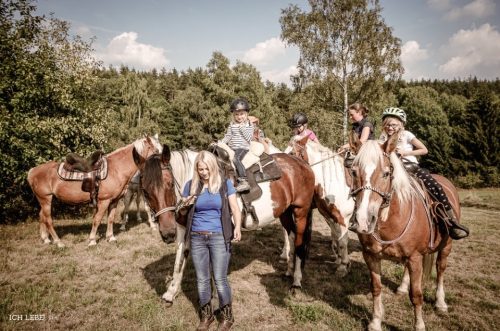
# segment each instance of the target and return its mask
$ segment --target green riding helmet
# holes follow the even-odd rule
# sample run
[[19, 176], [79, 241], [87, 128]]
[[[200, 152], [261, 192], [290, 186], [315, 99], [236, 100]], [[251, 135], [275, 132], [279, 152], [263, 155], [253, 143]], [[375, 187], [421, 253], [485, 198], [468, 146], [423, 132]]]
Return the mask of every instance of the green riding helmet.
[[405, 111], [399, 108], [395, 107], [389, 107], [384, 110], [382, 114], [382, 120], [387, 116], [393, 116], [400, 119], [403, 123], [406, 123], [407, 117]]

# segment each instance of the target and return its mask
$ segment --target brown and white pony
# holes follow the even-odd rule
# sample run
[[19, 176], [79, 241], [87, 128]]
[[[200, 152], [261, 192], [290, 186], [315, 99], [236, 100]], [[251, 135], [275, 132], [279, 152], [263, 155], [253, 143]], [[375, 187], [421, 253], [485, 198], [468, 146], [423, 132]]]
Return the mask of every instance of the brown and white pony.
[[[397, 135], [393, 135], [385, 144], [370, 140], [361, 145], [356, 140], [353, 147], [357, 155], [352, 166], [353, 180], [353, 195], [356, 200], [356, 216], [358, 223], [358, 236], [362, 246], [364, 259], [370, 271], [373, 300], [373, 316], [369, 326], [369, 330], [382, 330], [382, 322], [384, 311], [381, 294], [381, 259], [388, 259], [402, 262], [405, 266], [405, 274], [402, 285], [398, 288], [398, 292], [408, 292], [408, 280], [410, 284], [409, 296], [414, 308], [415, 330], [426, 330], [422, 314], [423, 297], [422, 288], [423, 264], [432, 262], [431, 253], [437, 252], [436, 266], [437, 270], [436, 309], [447, 312], [443, 282], [448, 256], [451, 252], [452, 242], [445, 229], [441, 228], [434, 222], [424, 201], [424, 193], [413, 179], [409, 177], [396, 153]], [[441, 184], [448, 197], [456, 215], [460, 219], [460, 207], [456, 188], [444, 177], [434, 176]], [[430, 266], [425, 273], [430, 274]]]
[[[107, 177], [100, 182], [96, 210], [93, 217], [92, 228], [89, 238], [89, 246], [96, 245], [96, 237], [97, 229], [106, 211], [108, 212], [108, 217], [106, 237], [110, 242], [116, 240], [113, 234], [113, 221], [117, 203], [124, 193], [130, 180], [143, 162], [150, 156], [161, 151], [162, 146], [156, 138], [147, 136], [106, 155], [108, 171]], [[54, 242], [59, 247], [64, 247], [53, 226], [51, 210], [53, 196], [63, 202], [73, 204], [83, 204], [91, 202], [89, 193], [82, 191], [82, 181], [63, 181], [57, 173], [60, 162], [50, 161], [30, 169], [28, 173], [28, 182], [41, 207], [40, 215], [40, 235], [44, 243], [50, 243], [49, 232]], [[134, 149], [140, 165], [136, 164], [133, 153]]]
[[347, 179], [350, 179], [344, 165], [344, 159], [330, 149], [316, 142], [312, 141], [307, 137], [301, 137], [297, 136], [292, 139], [291, 144], [285, 151], [306, 161], [311, 167], [315, 175], [315, 188], [314, 203], [320, 213], [324, 218], [331, 230], [332, 243], [331, 246], [336, 261], [337, 267], [336, 274], [341, 277], [347, 274], [350, 263], [348, 251], [348, 231], [349, 221], [352, 215], [354, 208], [354, 201], [350, 195], [350, 184]]
[[[259, 221], [258, 227], [266, 226], [278, 217], [287, 231], [294, 245], [290, 251], [291, 258], [289, 259], [287, 275], [293, 275], [292, 290], [301, 287], [302, 273], [310, 242], [312, 229], [312, 216], [311, 207], [314, 190], [314, 174], [308, 165], [298, 158], [281, 153], [271, 155], [283, 171], [280, 179], [259, 184], [263, 192], [261, 198], [253, 202]], [[163, 178], [164, 184], [153, 189], [151, 185], [143, 184], [146, 199], [159, 218], [158, 222], [161, 236], [166, 243], [176, 242], [176, 257], [173, 276], [167, 290], [162, 297], [167, 303], [172, 303], [179, 291], [186, 262], [185, 226], [175, 221], [173, 217], [172, 191], [175, 191], [178, 201], [185, 183], [193, 177], [194, 161], [198, 153], [190, 150], [169, 152], [168, 147], [164, 146], [163, 151], [163, 163], [161, 167], [149, 165], [151, 161], [146, 162], [143, 172], [143, 178]], [[242, 222], [242, 227], [254, 228], [253, 220], [249, 214]], [[169, 171], [173, 173], [173, 182], [165, 173]], [[163, 171], [163, 175], [158, 175], [159, 171]]]

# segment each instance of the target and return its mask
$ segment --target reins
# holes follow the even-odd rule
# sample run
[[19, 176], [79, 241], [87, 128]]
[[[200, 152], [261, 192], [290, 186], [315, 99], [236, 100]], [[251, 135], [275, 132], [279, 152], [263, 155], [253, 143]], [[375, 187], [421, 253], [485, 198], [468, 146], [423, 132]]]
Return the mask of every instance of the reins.
[[[411, 210], [410, 215], [403, 230], [396, 238], [389, 240], [384, 240], [381, 238], [379, 233], [375, 231], [372, 233], [372, 237], [379, 243], [385, 245], [392, 244], [399, 241], [407, 232], [414, 220], [414, 207], [413, 198], [412, 196], [411, 206]], [[350, 194], [355, 200], [355, 196], [360, 192], [365, 190], [369, 190], [374, 192], [378, 194], [382, 197], [383, 201], [380, 207], [380, 209], [388, 208], [390, 204], [392, 197], [392, 190], [389, 192], [383, 192], [378, 189], [368, 185], [366, 185], [353, 190], [351, 190]], [[387, 153], [383, 152], [383, 156], [390, 159]], [[393, 177], [392, 173], [393, 169], [392, 164], [390, 168], [391, 169], [390, 176]]]

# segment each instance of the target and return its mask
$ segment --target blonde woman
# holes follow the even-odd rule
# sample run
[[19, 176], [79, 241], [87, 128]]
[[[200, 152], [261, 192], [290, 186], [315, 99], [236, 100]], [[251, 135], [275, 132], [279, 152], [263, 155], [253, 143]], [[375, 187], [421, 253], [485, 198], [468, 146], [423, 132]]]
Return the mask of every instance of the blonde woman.
[[183, 192], [184, 199], [188, 201], [195, 201], [193, 207], [188, 211], [186, 230], [186, 242], [190, 241], [191, 254], [196, 273], [200, 310], [200, 323], [197, 330], [208, 330], [215, 318], [211, 304], [211, 279], [212, 273], [219, 299], [219, 308], [222, 318], [219, 330], [229, 330], [234, 322], [232, 310], [232, 294], [227, 275], [231, 256], [231, 240], [237, 241], [241, 240], [241, 213], [237, 205], [235, 188], [230, 180], [222, 177], [215, 155], [207, 151], [201, 151], [194, 161], [194, 174], [192, 179], [186, 183]]
[[469, 230], [464, 226], [458, 223], [453, 211], [450, 203], [442, 187], [431, 175], [428, 170], [421, 168], [418, 163], [416, 156], [421, 156], [428, 153], [426, 146], [412, 133], [404, 128], [407, 118], [405, 111], [399, 108], [393, 107], [385, 109], [382, 115], [383, 125], [383, 131], [380, 138], [384, 142], [390, 137], [395, 134], [399, 135], [396, 151], [400, 156], [407, 170], [422, 181], [425, 185], [427, 189], [434, 197], [438, 201], [443, 204], [449, 219], [450, 226], [449, 231], [450, 237], [456, 240], [464, 238], [469, 235]]

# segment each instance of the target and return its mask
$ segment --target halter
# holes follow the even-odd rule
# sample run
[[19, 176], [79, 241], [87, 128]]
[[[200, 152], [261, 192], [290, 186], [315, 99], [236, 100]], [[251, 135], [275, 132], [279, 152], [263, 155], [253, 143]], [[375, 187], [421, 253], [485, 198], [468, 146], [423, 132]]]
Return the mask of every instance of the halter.
[[[353, 190], [354, 189], [351, 189], [350, 196], [354, 199], [355, 199], [357, 194], [362, 191], [369, 190], [374, 192], [378, 194], [382, 197], [383, 201], [381, 206], [379, 207], [382, 208], [382, 209], [388, 207], [390, 203], [390, 201], [392, 197], [392, 190], [388, 192], [384, 192], [379, 189], [373, 187], [368, 185], [365, 185]], [[390, 173], [391, 179], [392, 177], [393, 168], [391, 164], [390, 171]], [[383, 152], [383, 156], [384, 156], [389, 159], [389, 155], [385, 152]]]
[[[176, 206], [168, 207], [166, 207], [157, 212], [155, 212], [154, 216], [155, 220], [159, 216], [169, 211], [175, 211], [177, 208], [177, 203]], [[172, 168], [170, 164], [166, 165], [168, 166], [161, 166], [162, 174], [164, 170], [170, 171], [172, 179], [173, 179], [175, 184], [174, 186], [174, 190], [178, 184], [174, 176], [173, 175]], [[149, 155], [148, 159], [160, 155], [158, 154], [154, 154], [150, 156]], [[144, 190], [141, 185], [141, 188], [144, 192]], [[154, 212], [154, 209], [150, 207]], [[142, 178], [142, 173], [141, 176]]]
[[380, 208], [385, 208], [389, 206], [390, 201], [392, 197], [392, 191], [388, 192], [383, 192], [380, 190], [371, 186], [366, 185], [358, 188], [354, 190], [351, 190], [350, 195], [354, 200], [356, 196], [359, 192], [366, 190], [369, 190], [379, 194], [382, 198], [383, 202]]

